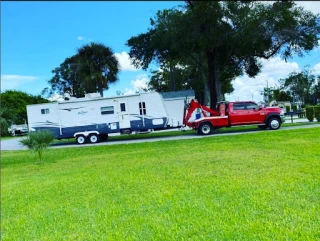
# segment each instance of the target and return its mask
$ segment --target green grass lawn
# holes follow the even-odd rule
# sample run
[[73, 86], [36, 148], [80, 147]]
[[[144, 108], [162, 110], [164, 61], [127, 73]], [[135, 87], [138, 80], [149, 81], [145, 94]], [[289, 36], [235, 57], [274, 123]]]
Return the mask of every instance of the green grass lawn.
[[312, 128], [286, 131], [261, 131], [253, 135], [249, 134], [198, 139], [106, 146], [95, 146], [60, 149], [49, 149], [45, 155], [45, 164], [37, 166], [35, 156], [27, 151], [1, 151], [1, 240], [172, 240], [320, 240], [320, 128]]

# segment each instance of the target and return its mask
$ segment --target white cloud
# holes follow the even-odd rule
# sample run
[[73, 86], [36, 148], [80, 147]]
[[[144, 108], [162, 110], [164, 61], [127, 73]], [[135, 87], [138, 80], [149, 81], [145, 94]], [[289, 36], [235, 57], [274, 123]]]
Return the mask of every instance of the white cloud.
[[315, 14], [320, 13], [320, 2], [318, 1], [296, 1], [294, 2], [298, 5], [296, 6], [302, 7], [306, 10], [310, 11]]
[[241, 77], [237, 77], [232, 83], [234, 88], [234, 92], [226, 96], [227, 101], [244, 100], [253, 100], [257, 102], [264, 100], [260, 93], [263, 89], [268, 84], [269, 87], [274, 87], [278, 85], [278, 81], [279, 79], [287, 77], [289, 73], [296, 71], [297, 72], [301, 71], [297, 63], [293, 62], [286, 62], [278, 57], [276, 57], [269, 60], [260, 60], [263, 66], [261, 72], [255, 78], [251, 78], [246, 75]]
[[132, 80], [130, 84], [133, 88], [129, 89], [130, 88], [125, 88], [124, 95], [134, 94], [139, 91], [143, 91], [142, 90], [147, 88], [148, 87], [148, 83], [149, 81], [146, 75], [144, 73], [143, 75], [139, 75], [136, 80]]
[[79, 41], [84, 40], [84, 37], [83, 36], [79, 36], [78, 35], [77, 40], [81, 40]]
[[138, 69], [134, 67], [131, 63], [131, 61], [129, 55], [125, 52], [124, 51], [121, 53], [115, 53], [115, 55], [119, 62], [121, 67], [122, 71], [137, 71]]
[[314, 74], [319, 75], [320, 75], [320, 63], [318, 63], [313, 67], [314, 73]]
[[15, 89], [19, 87], [24, 84], [29, 84], [33, 82], [39, 78], [36, 76], [32, 76], [14, 75], [1, 75], [1, 89], [2, 91], [11, 89]]
[[50, 101], [63, 101], [64, 100], [63, 96], [56, 93], [52, 94], [48, 99]]

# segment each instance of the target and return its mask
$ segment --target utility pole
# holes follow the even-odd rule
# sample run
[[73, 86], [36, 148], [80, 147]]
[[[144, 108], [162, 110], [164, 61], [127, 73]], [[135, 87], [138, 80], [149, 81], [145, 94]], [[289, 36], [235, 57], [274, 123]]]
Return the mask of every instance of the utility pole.
[[267, 103], [269, 106], [269, 93], [268, 80], [266, 80], [267, 82]]

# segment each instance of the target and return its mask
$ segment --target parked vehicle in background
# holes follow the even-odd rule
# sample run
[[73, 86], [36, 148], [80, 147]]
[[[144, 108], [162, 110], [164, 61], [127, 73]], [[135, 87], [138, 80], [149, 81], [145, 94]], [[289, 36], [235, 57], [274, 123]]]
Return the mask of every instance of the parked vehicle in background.
[[17, 125], [13, 124], [8, 128], [8, 132], [13, 136], [27, 134], [29, 131], [28, 126], [27, 124]]

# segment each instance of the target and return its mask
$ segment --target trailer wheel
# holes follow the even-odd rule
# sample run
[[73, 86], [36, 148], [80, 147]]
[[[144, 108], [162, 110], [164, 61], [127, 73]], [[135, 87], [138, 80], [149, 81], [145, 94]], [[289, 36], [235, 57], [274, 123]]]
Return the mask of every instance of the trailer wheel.
[[208, 123], [204, 123], [200, 125], [198, 129], [198, 132], [203, 135], [207, 135], [211, 133], [213, 128], [212, 129], [212, 125]]
[[76, 142], [79, 144], [84, 144], [86, 141], [86, 139], [84, 135], [78, 135], [76, 138]]
[[99, 142], [99, 138], [97, 134], [93, 134], [89, 135], [89, 142], [92, 143], [98, 143]]
[[280, 119], [273, 117], [275, 118], [270, 118], [268, 122], [268, 126], [270, 130], [276, 130], [280, 128], [281, 124]]

